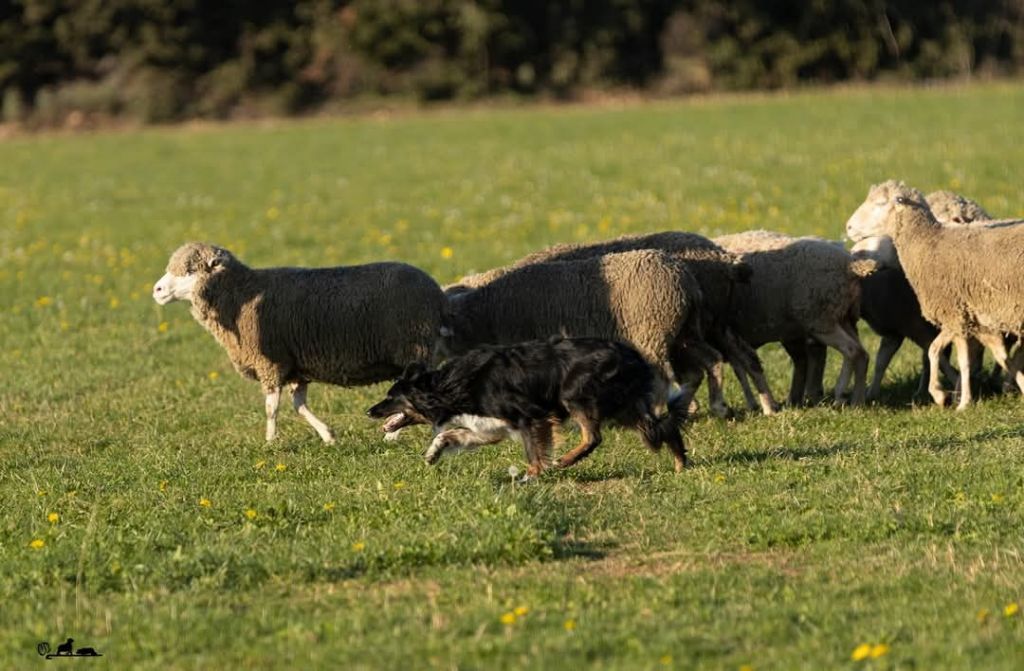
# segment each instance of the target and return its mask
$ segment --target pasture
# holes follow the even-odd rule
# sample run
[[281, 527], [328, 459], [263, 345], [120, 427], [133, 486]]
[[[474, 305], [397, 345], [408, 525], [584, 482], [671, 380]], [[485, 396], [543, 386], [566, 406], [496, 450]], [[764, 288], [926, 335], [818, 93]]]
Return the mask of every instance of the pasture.
[[[836, 238], [872, 183], [896, 176], [922, 189], [952, 188], [976, 199], [997, 216], [1024, 215], [1024, 86], [1005, 84], [931, 90], [860, 90], [667, 102], [623, 107], [445, 111], [414, 115], [12, 138], [0, 148], [0, 668], [28, 668], [43, 663], [34, 646], [70, 637], [105, 654], [87, 663], [112, 668], [384, 668], [823, 669], [1013, 669], [1024, 655], [1024, 524], [1024, 406], [1019, 396], [989, 397], [964, 413], [911, 404], [920, 353], [908, 342], [890, 369], [880, 404], [862, 409], [820, 407], [724, 421], [701, 415], [685, 428], [694, 468], [675, 476], [668, 453], [650, 455], [632, 432], [613, 431], [591, 459], [525, 487], [511, 481], [509, 466], [524, 466], [519, 447], [509, 442], [426, 466], [421, 458], [429, 433], [420, 426], [387, 444], [363, 413], [387, 386], [348, 390], [312, 385], [309, 406], [339, 434], [329, 447], [285, 405], [276, 444], [265, 445], [260, 388], [235, 374], [221, 349], [180, 303], [158, 308], [149, 295], [172, 250], [190, 238], [223, 244], [251, 265], [339, 265], [391, 258], [414, 263], [444, 283], [556, 242], [596, 240], [627, 232], [679, 229], [711, 234], [756, 228]], [[760, 350], [777, 398], [784, 398], [790, 370], [780, 348]], [[735, 408], [742, 400], [731, 371], [726, 394]], [[863, 340], [873, 356], [878, 340], [862, 325]], [[827, 383], [834, 381], [839, 358], [831, 351]]]

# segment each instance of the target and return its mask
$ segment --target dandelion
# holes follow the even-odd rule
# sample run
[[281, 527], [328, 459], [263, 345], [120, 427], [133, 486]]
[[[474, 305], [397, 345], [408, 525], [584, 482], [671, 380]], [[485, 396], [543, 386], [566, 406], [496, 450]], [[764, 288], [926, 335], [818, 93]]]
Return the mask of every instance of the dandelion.
[[403, 489], [406, 485], [407, 484], [403, 481], [399, 481], [394, 483], [394, 489], [398, 490]]
[[52, 512], [47, 515], [47, 520], [52, 524], [56, 524], [60, 518], [59, 514], [55, 512]]
[[659, 661], [661, 665], [666, 666], [670, 665], [672, 663], [672, 659], [671, 655], [664, 655], [660, 657]]
[[201, 497], [198, 502], [198, 505], [202, 507], [208, 508], [212, 506], [212, 502], [206, 497]]
[[164, 321], [159, 324], [157, 328], [158, 332], [163, 333], [164, 333], [168, 332], [169, 328], [169, 323], [165, 321]]
[[981, 624], [987, 621], [991, 612], [986, 608], [982, 608], [977, 611], [976, 615], [976, 619], [980, 625]]
[[528, 612], [528, 608], [524, 606], [519, 606], [514, 609], [514, 613], [517, 617], [521, 617], [525, 616]]
[[507, 626], [513, 625], [516, 621], [516, 617], [515, 613], [510, 611], [510, 612], [503, 613], [500, 617], [500, 622]]
[[1004, 617], [1012, 617], [1016, 615], [1019, 611], [1019, 605], [1015, 602], [1011, 602], [1004, 607], [1003, 611]]
[[335, 508], [335, 503], [333, 502], [328, 502], [323, 504], [323, 510], [327, 512], [332, 512]]
[[996, 493], [991, 494], [991, 501], [996, 504], [1001, 504], [1004, 500], [1004, 495]]
[[752, 666], [744, 664], [739, 667], [738, 671], [754, 671]]
[[32, 540], [28, 545], [33, 549], [42, 549], [45, 545], [45, 540], [36, 538]]
[[36, 299], [35, 304], [38, 307], [43, 308], [52, 305], [53, 301], [52, 297], [46, 296], [41, 296]]
[[287, 468], [287, 467], [284, 463], [278, 462], [275, 466], [275, 470], [278, 472], [284, 472]]
[[116, 309], [119, 307], [120, 303], [119, 299], [115, 297], [111, 297], [109, 301], [109, 305], [110, 309]]
[[361, 541], [357, 541], [352, 544], [352, 550], [356, 552], [362, 552], [365, 548], [365, 542]]
[[872, 645], [864, 643], [857, 646], [853, 651], [850, 658], [854, 661], [861, 661], [869, 657], [872, 650]]
[[247, 519], [252, 520], [256, 518], [257, 517], [257, 513], [255, 510], [251, 509], [247, 509], [244, 513]]
[[715, 474], [714, 479], [713, 477], [715, 483], [723, 483], [727, 480], [724, 474], [718, 473], [719, 474]]
[[888, 653], [890, 648], [887, 644], [881, 643], [875, 645], [871, 647], [869, 654], [870, 658], [875, 659], [882, 657]]
[[276, 220], [280, 215], [280, 210], [276, 206], [272, 206], [266, 210], [266, 215], [267, 219], [272, 220]]
[[570, 618], [565, 620], [563, 624], [564, 629], [571, 632], [575, 630], [577, 625], [575, 620]]
[[266, 465], [266, 461], [264, 460], [260, 460], [255, 463], [253, 467], [255, 470], [259, 470], [265, 467]]
[[158, 487], [160, 492], [166, 492], [167, 487], [169, 483], [168, 482], [167, 480], [161, 480], [159, 483]]
[[441, 248], [440, 254], [443, 259], [449, 259], [453, 258], [454, 252], [453, 247], [445, 246]]
[[207, 376], [210, 381], [216, 381], [219, 377], [219, 372], [215, 371], [210, 371]]
[[45, 490], [38, 490], [37, 492], [37, 496], [42, 497], [46, 496], [47, 495], [47, 491]]

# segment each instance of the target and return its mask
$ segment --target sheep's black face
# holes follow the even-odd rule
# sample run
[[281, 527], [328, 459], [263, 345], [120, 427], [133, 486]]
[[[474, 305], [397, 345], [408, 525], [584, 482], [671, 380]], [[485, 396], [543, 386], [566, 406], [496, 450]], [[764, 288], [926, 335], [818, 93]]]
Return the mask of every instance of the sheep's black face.
[[175, 300], [192, 300], [194, 287], [199, 278], [219, 271], [235, 260], [226, 249], [203, 243], [186, 243], [171, 255], [165, 274], [153, 287], [153, 297], [158, 304], [163, 305]]

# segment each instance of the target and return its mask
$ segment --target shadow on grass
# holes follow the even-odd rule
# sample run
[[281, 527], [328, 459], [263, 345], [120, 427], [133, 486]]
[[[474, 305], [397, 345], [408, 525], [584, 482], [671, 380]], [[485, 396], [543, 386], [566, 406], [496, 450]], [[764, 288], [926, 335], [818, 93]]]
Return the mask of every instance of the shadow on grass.
[[696, 465], [701, 465], [719, 463], [760, 463], [770, 460], [797, 460], [815, 458], [824, 458], [851, 451], [855, 447], [845, 443], [836, 443], [828, 446], [787, 447], [775, 447], [762, 450], [746, 450], [722, 454], [710, 459], [701, 459]]

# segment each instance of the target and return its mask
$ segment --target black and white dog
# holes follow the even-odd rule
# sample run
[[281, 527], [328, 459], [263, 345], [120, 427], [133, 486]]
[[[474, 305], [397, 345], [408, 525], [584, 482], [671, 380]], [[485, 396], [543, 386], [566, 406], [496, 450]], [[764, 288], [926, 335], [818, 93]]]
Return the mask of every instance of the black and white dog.
[[668, 415], [655, 416], [654, 399], [665, 386], [638, 352], [626, 344], [595, 338], [554, 338], [547, 341], [531, 341], [509, 346], [485, 346], [451, 359], [437, 370], [427, 370], [421, 365], [410, 366], [389, 390], [386, 398], [366, 411], [371, 418], [389, 418], [384, 428], [391, 432], [410, 424], [429, 423], [438, 431], [425, 455], [428, 464], [436, 462], [446, 451], [467, 450], [514, 436], [523, 442], [528, 463], [527, 476], [535, 476], [551, 463], [554, 427], [571, 418], [579, 425], [583, 438], [578, 446], [558, 459], [557, 466], [568, 467], [586, 456], [601, 443], [601, 424], [608, 419], [639, 431], [646, 445], [656, 451], [665, 443], [673, 453], [677, 472], [687, 465], [686, 449], [679, 428], [686, 410], [671, 406]]

